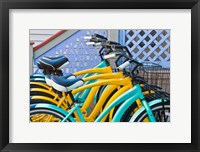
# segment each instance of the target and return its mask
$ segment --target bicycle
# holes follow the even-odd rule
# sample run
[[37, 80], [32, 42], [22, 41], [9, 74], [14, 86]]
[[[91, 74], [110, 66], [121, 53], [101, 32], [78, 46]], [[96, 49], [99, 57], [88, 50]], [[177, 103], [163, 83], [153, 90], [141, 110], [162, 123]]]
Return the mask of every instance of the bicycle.
[[126, 62], [126, 64], [127, 64], [127, 63]]
[[[77, 120], [72, 117], [72, 114], [76, 112], [75, 116], [78, 120], [79, 121], [93, 121], [97, 122], [104, 121], [109, 112], [115, 107], [120, 104], [121, 104], [114, 116], [112, 120], [113, 122], [120, 121], [120, 120], [127, 109], [132, 105], [134, 105], [135, 101], [139, 98], [142, 102], [142, 107], [140, 107], [140, 109], [135, 112], [130, 120], [133, 121], [138, 120], [142, 120], [144, 119], [139, 119], [140, 116], [143, 111], [145, 110], [149, 120], [153, 122], [157, 121], [153, 115], [153, 112], [155, 108], [151, 110], [152, 105], [153, 106], [156, 106], [162, 103], [164, 104], [164, 108], [169, 102], [167, 100], [159, 99], [157, 99], [148, 103], [144, 98], [144, 96], [141, 91], [140, 85], [138, 84], [131, 89], [130, 89], [116, 98], [114, 98], [113, 102], [110, 98], [111, 103], [106, 105], [105, 109], [95, 120], [93, 119], [84, 118], [84, 116], [82, 115], [80, 107], [75, 104], [74, 103], [74, 107], [67, 112], [65, 112], [65, 118], [60, 121], [63, 122], [68, 120], [69, 121], [75, 121]], [[35, 113], [35, 111], [33, 110], [37, 109], [38, 111], [38, 107], [41, 107], [41, 105], [32, 105], [31, 108], [31, 114]], [[59, 109], [58, 106], [55, 111], [63, 114], [63, 109]], [[47, 108], [48, 110], [48, 108], [47, 104], [42, 105]], [[131, 94], [134, 94], [134, 96], [130, 97]], [[73, 96], [70, 96], [72, 100], [73, 100]], [[50, 107], [55, 107], [51, 105]]]
[[[97, 74], [100, 73], [112, 73], [112, 69], [109, 65], [108, 59], [115, 57], [115, 55], [114, 54], [105, 56], [105, 54], [103, 57], [103, 53], [102, 53], [104, 49], [110, 47], [109, 45], [112, 44], [120, 44], [115, 42], [110, 41], [106, 41], [108, 40], [104, 37], [103, 38], [105, 39], [101, 40], [96, 40], [97, 34], [91, 38], [93, 39], [91, 40], [90, 40], [92, 43], [97, 42], [97, 43], [102, 42], [106, 43], [104, 44], [99, 52], [100, 57], [102, 61], [100, 61], [102, 62], [95, 67], [96, 68], [89, 69], [74, 73], [73, 75], [69, 75], [65, 76], [65, 78], [77, 76], [85, 74], [84, 78], [91, 76], [91, 73]], [[31, 95], [31, 96], [37, 94], [35, 95], [40, 94], [49, 97], [55, 98], [56, 93], [55, 95], [53, 88], [49, 87], [42, 83], [38, 82], [30, 82], [31, 90], [30, 89]], [[84, 93], [82, 93], [80, 92], [75, 95], [75, 99], [78, 100], [80, 101], [78, 102], [83, 102], [85, 98], [86, 98], [90, 91], [89, 89], [87, 90], [85, 90]], [[49, 86], [51, 86], [50, 82], [48, 77], [46, 77], [46, 81]], [[86, 85], [90, 83], [92, 83], [95, 81], [88, 81], [88, 82], [84, 84]], [[129, 55], [131, 53], [126, 50]], [[102, 36], [98, 35], [98, 37], [101, 37], [102, 39]], [[100, 88], [100, 92], [102, 89], [103, 88]], [[45, 91], [48, 90], [50, 91]], [[81, 97], [80, 95], [81, 93]], [[102, 69], [99, 69], [100, 68]]]

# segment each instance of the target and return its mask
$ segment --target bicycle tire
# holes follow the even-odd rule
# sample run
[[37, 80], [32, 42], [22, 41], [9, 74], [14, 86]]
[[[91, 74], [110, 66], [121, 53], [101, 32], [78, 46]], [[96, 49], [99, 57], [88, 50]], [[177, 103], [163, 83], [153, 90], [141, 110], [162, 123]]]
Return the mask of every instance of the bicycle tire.
[[[167, 102], [155, 103], [157, 104], [150, 105], [151, 110], [155, 117], [157, 122], [170, 122], [170, 102], [168, 99]], [[143, 107], [142, 110], [136, 115], [138, 116], [134, 118], [133, 116], [133, 119], [130, 121], [135, 122], [142, 122], [144, 119], [148, 117], [148, 115], [145, 109]], [[166, 110], [164, 111], [169, 113], [166, 115], [169, 115], [169, 119], [162, 121], [160, 121], [162, 120], [158, 121], [158, 117], [155, 116], [156, 112], [164, 112], [161, 110]]]
[[30, 76], [30, 82], [39, 82], [46, 83], [45, 78], [46, 77], [42, 74], [34, 74]]
[[[117, 89], [116, 89], [114, 90], [113, 90], [105, 101], [103, 105], [102, 106], [102, 112], [104, 110], [107, 103], [110, 99], [117, 91]], [[109, 113], [106, 117], [106, 118], [105, 122], [109, 122]]]
[[[58, 106], [59, 102], [60, 101], [56, 100], [51, 101], [51, 98], [47, 99], [49, 98], [45, 99], [37, 98], [32, 98], [31, 96], [30, 100], [30, 104], [50, 104], [56, 106]], [[67, 105], [64, 103], [59, 106], [59, 107], [64, 110], [66, 111]]]
[[[47, 85], [45, 81], [45, 83], [40, 82], [42, 85], [41, 85], [37, 84], [31, 84], [30, 82], [30, 88], [38, 88], [47, 89], [47, 88], [43, 86], [44, 85], [48, 86]], [[35, 81], [29, 81], [32, 82], [37, 82]]]
[[108, 85], [104, 85], [100, 86], [100, 87], [97, 92], [97, 100], [96, 100], [97, 102], [100, 98], [104, 90], [107, 86]]
[[[68, 113], [62, 109], [56, 106], [49, 104], [31, 104], [30, 107], [30, 117], [36, 114], [46, 114], [51, 115], [58, 118], [62, 120], [66, 117]], [[75, 121], [73, 117], [71, 115], [68, 119], [69, 122], [73, 122]]]
[[124, 113], [120, 120], [120, 122], [129, 122], [130, 116], [133, 111], [133, 109], [137, 108], [138, 107], [136, 102], [134, 102]]
[[30, 78], [30, 82], [37, 82], [46, 83], [45, 79], [41, 78]]
[[31, 90], [30, 94], [31, 98], [33, 96], [43, 96], [48, 97], [54, 99], [56, 97], [52, 95], [45, 92], [35, 91], [32, 92]]

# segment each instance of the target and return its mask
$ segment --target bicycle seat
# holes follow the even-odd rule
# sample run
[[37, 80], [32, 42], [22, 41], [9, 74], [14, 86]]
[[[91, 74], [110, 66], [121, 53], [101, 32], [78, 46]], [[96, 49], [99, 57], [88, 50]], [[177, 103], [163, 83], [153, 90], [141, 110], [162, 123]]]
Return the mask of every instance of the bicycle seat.
[[[45, 79], [46, 83], [48, 86], [52, 86], [52, 81], [51, 76], [53, 75], [45, 75]], [[61, 77], [63, 79], [75, 79], [76, 78], [73, 74], [69, 73], [71, 74], [68, 74], [64, 76], [58, 76]]]
[[64, 56], [61, 56], [57, 57], [44, 57], [40, 58], [38, 62], [37, 63], [38, 68], [42, 69], [46, 69], [51, 70], [61, 69], [65, 67], [69, 64], [69, 62], [68, 58], [67, 58]]
[[64, 78], [59, 76], [53, 76], [51, 77], [53, 88], [55, 89], [62, 92], [68, 92], [74, 89], [83, 85], [84, 83], [84, 82], [81, 78], [67, 79]]

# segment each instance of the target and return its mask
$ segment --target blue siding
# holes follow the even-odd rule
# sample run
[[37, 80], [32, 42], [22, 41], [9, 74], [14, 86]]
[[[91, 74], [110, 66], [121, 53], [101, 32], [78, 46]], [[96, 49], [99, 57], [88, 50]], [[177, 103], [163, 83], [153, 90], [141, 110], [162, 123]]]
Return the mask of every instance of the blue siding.
[[[120, 43], [127, 46], [129, 50], [133, 55], [133, 57], [139, 61], [150, 61], [161, 65], [166, 68], [170, 68], [170, 30], [119, 30], [118, 38]], [[69, 59], [70, 63], [66, 69], [64, 69], [64, 73], [71, 73], [85, 69], [93, 67], [100, 62], [98, 51], [101, 47], [86, 46], [84, 39], [83, 41], [83, 36], [90, 35], [97, 33], [108, 37], [108, 30], [80, 30], [68, 38], [67, 38], [59, 44], [49, 50], [45, 53], [35, 59], [34, 60], [34, 64], [36, 68], [34, 70], [35, 73], [40, 73], [41, 71], [37, 69], [36, 64], [39, 59], [43, 56], [56, 56], [65, 55]]]
[[[85, 43], [84, 39], [83, 41], [83, 36], [90, 35], [97, 33], [105, 36], [106, 38], [107, 36], [107, 30], [80, 30], [74, 34], [68, 38], [67, 38], [59, 44], [49, 50], [45, 53], [38, 57], [37, 57], [34, 61], [35, 66], [37, 62], [41, 57], [45, 56], [49, 56], [49, 57], [53, 56], [57, 56], [64, 55], [69, 59], [70, 63], [66, 69], [64, 69], [64, 72], [67, 73], [71, 73], [85, 69], [87, 69], [93, 67], [100, 62], [100, 58], [98, 53], [98, 49], [99, 51], [100, 47], [87, 46]], [[36, 72], [34, 73], [40, 73], [41, 71], [36, 68], [34, 71]]]

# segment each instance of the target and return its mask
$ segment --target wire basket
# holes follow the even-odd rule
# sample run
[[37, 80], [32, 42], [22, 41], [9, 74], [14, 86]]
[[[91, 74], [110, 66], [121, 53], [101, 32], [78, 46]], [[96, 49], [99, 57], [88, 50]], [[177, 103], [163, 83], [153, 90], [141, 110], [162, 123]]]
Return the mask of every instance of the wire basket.
[[170, 93], [170, 69], [166, 68], [164, 68], [160, 65], [154, 63], [148, 62], [144, 62], [143, 65], [145, 66], [139, 67], [139, 76], [143, 77], [149, 84], [157, 86], [162, 88], [162, 90], [168, 93]]

